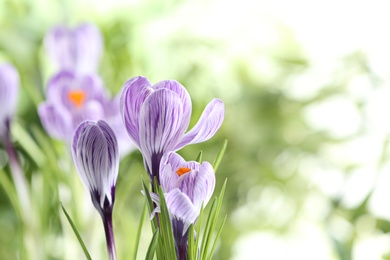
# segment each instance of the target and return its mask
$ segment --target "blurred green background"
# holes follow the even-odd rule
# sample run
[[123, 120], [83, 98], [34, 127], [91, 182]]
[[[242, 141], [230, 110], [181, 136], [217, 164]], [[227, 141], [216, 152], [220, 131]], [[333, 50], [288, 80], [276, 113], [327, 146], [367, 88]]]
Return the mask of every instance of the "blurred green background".
[[[112, 95], [119, 93], [124, 82], [133, 76], [142, 75], [155, 82], [165, 79], [176, 79], [188, 89], [193, 101], [192, 125], [197, 121], [206, 104], [216, 96], [226, 103], [226, 115], [222, 128], [210, 141], [185, 148], [179, 152], [188, 160], [195, 159], [200, 149], [204, 152], [203, 160], [212, 161], [224, 140], [229, 139], [228, 149], [217, 172], [217, 195], [226, 177], [228, 181], [221, 217], [228, 216], [214, 259], [390, 259], [390, 153], [389, 144], [390, 122], [388, 115], [390, 108], [390, 37], [387, 32], [390, 19], [386, 11], [390, 6], [386, 1], [320, 1], [298, 0], [294, 1], [168, 0], [53, 1], [43, 0], [0, 0], [0, 61], [7, 61], [15, 65], [21, 75], [21, 90], [17, 114], [12, 129], [12, 135], [32, 191], [33, 208], [29, 225], [21, 224], [6, 155], [0, 146], [0, 259], [83, 259], [83, 253], [60, 208], [60, 200], [70, 213], [94, 259], [106, 259], [104, 234], [100, 219], [78, 177], [66, 146], [48, 137], [41, 126], [36, 107], [44, 100], [45, 86], [53, 72], [42, 44], [43, 38], [50, 28], [60, 23], [73, 26], [86, 21], [96, 24], [103, 33], [105, 49], [99, 72]], [[129, 259], [134, 249], [134, 239], [142, 209], [141, 178], [147, 180], [140, 153], [136, 151], [121, 161], [114, 215], [114, 226], [119, 259]], [[143, 259], [151, 236], [150, 227], [145, 224], [138, 259]]]

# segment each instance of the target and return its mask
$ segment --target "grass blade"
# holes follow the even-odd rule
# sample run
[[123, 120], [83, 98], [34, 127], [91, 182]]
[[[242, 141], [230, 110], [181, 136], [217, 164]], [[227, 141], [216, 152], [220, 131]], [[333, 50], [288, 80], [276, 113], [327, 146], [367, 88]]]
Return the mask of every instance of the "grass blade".
[[145, 260], [153, 260], [154, 253], [156, 249], [157, 244], [159, 235], [159, 229], [156, 229], [154, 232], [152, 239], [150, 244], [146, 255]]
[[83, 241], [73, 222], [71, 218], [62, 204], [61, 202], [61, 206], [64, 213], [74, 232], [82, 248], [87, 259], [90, 260], [92, 259]]
[[138, 228], [136, 238], [134, 249], [134, 254], [133, 259], [136, 260], [139, 246], [140, 239], [143, 225], [146, 213], [147, 207], [146, 201], [145, 201], [142, 212], [141, 217]]
[[201, 151], [200, 151], [195, 161], [199, 163], [203, 162], [202, 161], [203, 152]]
[[213, 163], [213, 167], [215, 172], [216, 172], [221, 161], [226, 150], [228, 142], [228, 140], [226, 139], [223, 144], [216, 157], [216, 158]]

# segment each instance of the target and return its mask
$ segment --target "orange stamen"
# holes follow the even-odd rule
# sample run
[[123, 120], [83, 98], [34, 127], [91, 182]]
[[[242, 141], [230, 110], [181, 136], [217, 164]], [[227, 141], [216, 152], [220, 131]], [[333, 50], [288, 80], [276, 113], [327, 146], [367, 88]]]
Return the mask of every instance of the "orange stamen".
[[83, 105], [86, 97], [86, 93], [82, 90], [70, 90], [68, 94], [68, 98], [75, 106], [80, 107]]
[[191, 169], [189, 168], [184, 167], [180, 167], [176, 172], [178, 176], [180, 176], [191, 171]]

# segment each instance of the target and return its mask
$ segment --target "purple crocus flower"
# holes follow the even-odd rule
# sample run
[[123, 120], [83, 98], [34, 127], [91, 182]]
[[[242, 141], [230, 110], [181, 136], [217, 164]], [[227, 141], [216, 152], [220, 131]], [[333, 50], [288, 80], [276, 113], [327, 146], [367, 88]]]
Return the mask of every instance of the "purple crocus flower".
[[0, 113], [0, 137], [5, 137], [5, 136], [9, 130], [10, 121], [14, 114], [16, 108], [19, 90], [19, 77], [18, 73], [13, 66], [7, 63], [5, 63], [0, 65], [0, 102], [1, 106]]
[[83, 23], [73, 29], [62, 25], [56, 26], [50, 30], [45, 39], [45, 47], [50, 57], [60, 70], [73, 70], [79, 73], [95, 73], [102, 53], [103, 45], [102, 37], [98, 28], [91, 24]]
[[103, 86], [102, 82], [98, 76], [93, 74], [87, 75], [88, 74], [80, 75], [70, 71], [62, 71], [57, 74], [49, 81], [47, 89], [47, 100], [38, 107], [38, 111], [43, 125], [48, 134], [52, 137], [70, 143], [72, 137], [75, 130], [80, 123], [85, 120], [99, 120], [104, 119], [114, 130], [119, 142], [119, 146], [120, 154], [123, 155], [130, 151], [133, 147], [122, 122], [119, 107], [119, 98], [110, 99]]
[[112, 214], [115, 197], [115, 187], [118, 174], [119, 161], [118, 150], [118, 144], [115, 135], [113, 131], [106, 122], [101, 120], [96, 122], [88, 120], [81, 123], [74, 134], [72, 148], [73, 158], [81, 179], [86, 188], [89, 190], [93, 204], [102, 217], [106, 235], [107, 245], [109, 255], [109, 259], [116, 259], [114, 237], [112, 225]]
[[178, 260], [187, 259], [187, 255], [188, 229], [190, 225], [195, 223], [199, 215], [202, 205], [206, 206], [210, 199], [215, 187], [215, 175], [214, 170], [211, 164], [207, 162], [200, 163], [193, 161], [186, 162], [181, 156], [176, 153], [171, 152], [164, 154], [161, 160], [160, 173], [160, 178], [161, 186], [163, 190], [168, 210], [170, 213]]
[[224, 103], [219, 99], [213, 99], [206, 107], [198, 122], [191, 130], [186, 133], [190, 121], [192, 106], [190, 97], [186, 89], [179, 82], [172, 80], [164, 80], [153, 85], [145, 78], [140, 76], [128, 80], [124, 85], [121, 95], [121, 103], [120, 105], [122, 117], [129, 135], [138, 147], [143, 155], [145, 166], [153, 183], [155, 176], [159, 183], [159, 174], [160, 160], [164, 153], [171, 151], [176, 151], [187, 145], [202, 142], [211, 138], [221, 126], [224, 116]]

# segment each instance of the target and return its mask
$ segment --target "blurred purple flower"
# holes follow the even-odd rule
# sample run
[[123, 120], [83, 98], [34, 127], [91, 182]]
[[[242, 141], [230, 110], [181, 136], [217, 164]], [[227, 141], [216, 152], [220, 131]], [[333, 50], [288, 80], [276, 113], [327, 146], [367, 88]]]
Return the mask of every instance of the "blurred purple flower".
[[47, 51], [50, 57], [57, 65], [59, 70], [73, 70], [79, 73], [92, 73], [96, 72], [97, 68], [103, 48], [103, 42], [101, 34], [98, 28], [91, 24], [85, 23], [73, 28], [71, 28], [61, 25], [52, 28], [46, 36], [44, 43]]
[[104, 88], [100, 79], [97, 75], [78, 75], [73, 72], [67, 71], [62, 71], [57, 74], [49, 81], [47, 89], [47, 100], [38, 106], [38, 112], [44, 127], [48, 134], [54, 138], [62, 140], [70, 143], [75, 130], [80, 123], [85, 120], [105, 120], [114, 130], [119, 142], [119, 149], [121, 156], [133, 149], [133, 145], [127, 134], [121, 119], [119, 107], [119, 98], [110, 99]]
[[123, 120], [129, 134], [143, 155], [145, 166], [152, 182], [155, 176], [159, 182], [159, 174], [160, 160], [164, 153], [171, 151], [176, 151], [187, 145], [202, 142], [208, 140], [215, 134], [222, 124], [224, 116], [224, 103], [219, 99], [213, 99], [206, 107], [198, 122], [191, 130], [186, 133], [190, 121], [192, 106], [190, 97], [186, 89], [179, 82], [172, 80], [168, 80], [162, 81], [153, 85], [144, 77], [136, 77], [127, 81], [124, 85], [121, 95], [120, 107]]
[[206, 206], [211, 197], [215, 187], [215, 175], [214, 170], [210, 163], [206, 162], [200, 163], [193, 161], [186, 162], [182, 157], [175, 153], [171, 152], [164, 154], [161, 160], [160, 175], [161, 186], [163, 190], [168, 210], [170, 214], [171, 218], [173, 233], [175, 240], [177, 254], [179, 260], [188, 258], [187, 257], [188, 227], [196, 222], [200, 212], [202, 205]]
[[13, 116], [14, 115], [18, 99], [19, 89], [19, 77], [18, 73], [14, 67], [9, 64], [5, 63], [0, 65], [0, 102], [1, 106], [0, 113], [0, 137], [4, 138], [8, 131], [9, 131], [9, 127], [10, 121]]
[[112, 214], [115, 197], [115, 189], [118, 172], [119, 163], [118, 144], [114, 133], [107, 123], [101, 120], [96, 122], [88, 120], [80, 124], [75, 133], [73, 138], [72, 149], [73, 158], [80, 177], [83, 183], [90, 193], [93, 204], [102, 217], [103, 222], [106, 234], [107, 246], [109, 254], [109, 259], [116, 259], [114, 236], [112, 226]]

